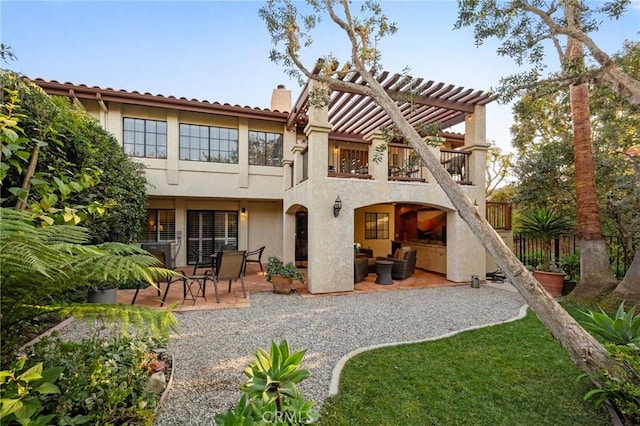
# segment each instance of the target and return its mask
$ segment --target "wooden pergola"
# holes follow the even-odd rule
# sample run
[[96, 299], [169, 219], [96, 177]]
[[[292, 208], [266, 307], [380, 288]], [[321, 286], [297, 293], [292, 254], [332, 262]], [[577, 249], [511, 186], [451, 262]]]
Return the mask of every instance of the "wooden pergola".
[[[400, 107], [406, 119], [414, 126], [423, 126], [439, 122], [442, 130], [463, 122], [468, 114], [473, 113], [475, 106], [488, 104], [496, 99], [496, 95], [443, 83], [397, 74], [391, 74], [385, 71], [380, 73], [376, 79], [393, 99], [403, 100]], [[339, 89], [331, 92], [328, 114], [332, 130], [329, 137], [333, 139], [356, 142], [363, 141], [364, 136], [381, 128], [391, 128], [393, 124], [391, 118], [369, 97], [349, 90]], [[293, 129], [295, 125], [299, 130], [306, 125], [311, 85], [308, 81], [292, 109], [287, 121], [287, 129]], [[351, 72], [343, 80], [356, 84], [365, 85], [365, 81], [359, 73]], [[317, 66], [315, 72], [319, 72]]]

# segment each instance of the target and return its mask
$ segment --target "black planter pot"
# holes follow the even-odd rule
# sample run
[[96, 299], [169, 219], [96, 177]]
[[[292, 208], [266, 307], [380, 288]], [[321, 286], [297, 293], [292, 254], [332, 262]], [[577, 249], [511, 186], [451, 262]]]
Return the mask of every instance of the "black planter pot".
[[562, 295], [565, 296], [572, 292], [575, 288], [578, 282], [574, 281], [565, 280], [563, 283]]
[[88, 295], [88, 303], [107, 304], [115, 304], [116, 300], [117, 288], [101, 290], [89, 290]]

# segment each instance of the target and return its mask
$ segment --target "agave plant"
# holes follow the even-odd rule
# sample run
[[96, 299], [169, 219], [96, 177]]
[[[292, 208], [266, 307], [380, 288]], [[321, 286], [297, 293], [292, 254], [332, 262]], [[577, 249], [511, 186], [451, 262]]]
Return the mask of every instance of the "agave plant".
[[318, 414], [312, 411], [314, 403], [305, 399], [303, 393], [296, 387], [299, 383], [310, 376], [310, 372], [306, 369], [299, 367], [306, 351], [290, 353], [288, 344], [285, 339], [279, 345], [272, 341], [269, 352], [261, 348], [257, 349], [254, 355], [255, 360], [243, 371], [250, 378], [239, 387], [244, 393], [235, 409], [216, 416], [216, 422], [220, 425], [243, 425], [264, 424], [287, 425], [313, 424]]
[[580, 322], [586, 330], [602, 338], [607, 342], [619, 345], [635, 344], [636, 346], [640, 346], [640, 314], [635, 315], [635, 307], [630, 308], [625, 314], [624, 307], [624, 301], [618, 307], [615, 317], [612, 318], [601, 309], [601, 312], [581, 312], [586, 316], [586, 320]]

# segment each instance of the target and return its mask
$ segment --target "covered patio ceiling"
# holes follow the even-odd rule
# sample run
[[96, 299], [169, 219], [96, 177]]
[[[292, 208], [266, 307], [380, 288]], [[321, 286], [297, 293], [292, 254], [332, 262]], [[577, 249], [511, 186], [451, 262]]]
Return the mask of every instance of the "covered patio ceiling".
[[[376, 79], [393, 99], [412, 99], [413, 103], [405, 102], [399, 107], [411, 125], [427, 125], [438, 122], [444, 130], [463, 122], [468, 114], [473, 113], [475, 105], [484, 105], [496, 99], [496, 96], [472, 89], [416, 78], [398, 74], [391, 74], [385, 71], [377, 75]], [[349, 90], [337, 89], [331, 93], [328, 115], [332, 130], [329, 138], [346, 141], [362, 141], [364, 136], [380, 128], [392, 126], [392, 121], [382, 109], [369, 97]], [[299, 130], [303, 129], [308, 120], [310, 81], [308, 81], [292, 109], [287, 122], [287, 129], [293, 129], [295, 125]], [[354, 72], [345, 76], [344, 81], [362, 85], [366, 84], [360, 74]]]

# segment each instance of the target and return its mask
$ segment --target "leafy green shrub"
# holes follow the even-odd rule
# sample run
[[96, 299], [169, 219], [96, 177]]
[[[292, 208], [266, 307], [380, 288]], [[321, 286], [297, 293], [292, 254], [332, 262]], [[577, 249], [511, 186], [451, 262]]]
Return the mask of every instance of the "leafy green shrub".
[[281, 259], [275, 256], [269, 256], [266, 268], [266, 272], [265, 276], [267, 281], [271, 282], [272, 276], [276, 275], [295, 280], [302, 282], [304, 282], [304, 278], [293, 262], [289, 262], [285, 264]]
[[55, 414], [41, 415], [43, 408], [41, 400], [51, 394], [60, 394], [60, 390], [55, 384], [63, 368], [51, 368], [44, 370], [42, 362], [36, 364], [21, 374], [17, 374], [24, 369], [26, 359], [22, 358], [11, 365], [9, 370], [0, 371], [0, 388], [2, 392], [2, 399], [0, 399], [0, 421], [2, 425], [9, 424], [13, 421], [25, 425], [47, 425], [55, 418]]
[[67, 424], [75, 418], [86, 418], [88, 422], [95, 424], [150, 424], [160, 396], [149, 388], [150, 364], [160, 360], [160, 355], [152, 351], [156, 346], [153, 340], [140, 336], [119, 336], [106, 338], [86, 338], [79, 342], [63, 341], [56, 337], [44, 339], [29, 349], [29, 363], [57, 366], [63, 371], [58, 380], [60, 393], [57, 397], [41, 400], [43, 413], [56, 415], [62, 424]]
[[612, 358], [620, 364], [615, 369], [615, 373], [605, 372], [593, 378], [601, 384], [601, 387], [590, 391], [584, 397], [585, 400], [594, 399], [594, 404], [597, 408], [603, 401], [607, 400], [611, 401], [621, 414], [626, 424], [631, 424], [636, 425], [640, 424], [640, 349], [633, 345], [621, 345], [607, 344], [606, 346]]
[[584, 328], [593, 334], [599, 336], [607, 342], [619, 345], [625, 345], [631, 343], [640, 346], [640, 314], [634, 316], [635, 310], [633, 306], [626, 314], [624, 311], [624, 301], [619, 306], [615, 317], [611, 317], [600, 308], [601, 312], [581, 312], [586, 316], [585, 320], [580, 321]]
[[219, 414], [215, 418], [218, 425], [230, 426], [237, 425], [245, 426], [271, 424], [280, 425], [290, 425], [313, 424], [319, 414], [312, 411], [314, 403], [305, 399], [302, 393], [297, 387], [299, 383], [310, 376], [310, 372], [306, 369], [300, 367], [305, 351], [290, 353], [286, 339], [279, 345], [272, 341], [269, 353], [258, 347], [254, 356], [255, 360], [243, 371], [250, 378], [239, 387], [244, 393], [235, 409], [223, 414]]

